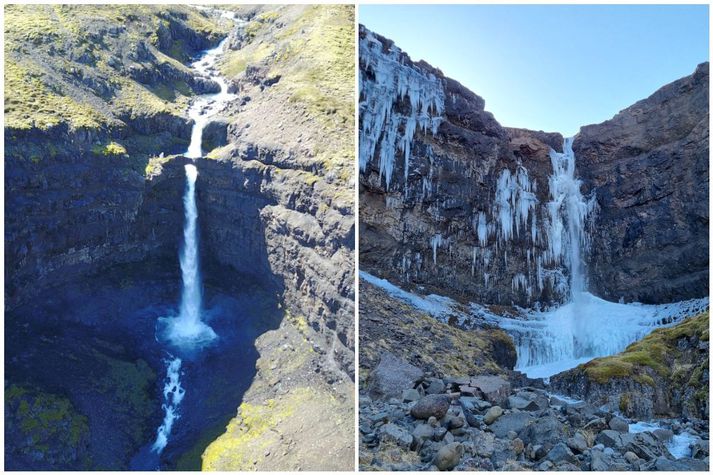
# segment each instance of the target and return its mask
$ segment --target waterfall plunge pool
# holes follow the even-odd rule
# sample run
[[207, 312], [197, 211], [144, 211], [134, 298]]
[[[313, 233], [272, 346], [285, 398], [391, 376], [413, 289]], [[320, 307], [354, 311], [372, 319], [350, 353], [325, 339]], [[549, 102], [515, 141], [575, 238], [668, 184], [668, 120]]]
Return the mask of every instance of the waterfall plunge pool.
[[258, 355], [253, 343], [259, 335], [278, 326], [282, 317], [273, 292], [227, 270], [206, 272], [204, 288], [204, 317], [220, 337], [215, 344], [193, 355], [181, 355], [180, 382], [185, 392], [172, 428], [169, 442], [159, 456], [147, 449], [156, 441], [156, 430], [162, 423], [167, 359], [173, 355], [154, 337], [158, 319], [178, 312], [181, 281], [174, 261], [117, 266], [97, 276], [65, 284], [6, 314], [6, 381], [18, 386], [35, 388], [45, 393], [66, 397], [78, 412], [86, 416], [90, 434], [87, 450], [93, 461], [92, 467], [113, 470], [132, 469], [200, 469], [200, 456], [205, 446], [223, 432], [228, 421], [233, 417], [256, 372], [255, 367]]

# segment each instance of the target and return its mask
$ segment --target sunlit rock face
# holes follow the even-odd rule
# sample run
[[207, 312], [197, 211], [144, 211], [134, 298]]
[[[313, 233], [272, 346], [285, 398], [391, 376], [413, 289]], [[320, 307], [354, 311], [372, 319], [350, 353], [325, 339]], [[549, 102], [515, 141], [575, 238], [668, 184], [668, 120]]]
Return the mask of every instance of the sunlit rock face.
[[[560, 134], [502, 127], [485, 108], [484, 100], [423, 61], [415, 63], [390, 40], [360, 27], [360, 201], [360, 266], [405, 287], [422, 286], [428, 291], [465, 300], [528, 307], [555, 305], [571, 300], [573, 293], [587, 288], [608, 299], [657, 303], [700, 297], [707, 293], [707, 158], [708, 151], [707, 66], [701, 66], [694, 75], [672, 84], [602, 125], [586, 127], [566, 144]], [[635, 175], [650, 169], [657, 170], [640, 180]], [[636, 117], [656, 108], [645, 120]]]
[[667, 85], [603, 123], [583, 127], [575, 140], [574, 149], [578, 159], [578, 169], [586, 188], [596, 191], [599, 210], [592, 235], [589, 278], [592, 291], [608, 299], [659, 303], [704, 296], [708, 294], [709, 150], [709, 64], [704, 62], [690, 75]]

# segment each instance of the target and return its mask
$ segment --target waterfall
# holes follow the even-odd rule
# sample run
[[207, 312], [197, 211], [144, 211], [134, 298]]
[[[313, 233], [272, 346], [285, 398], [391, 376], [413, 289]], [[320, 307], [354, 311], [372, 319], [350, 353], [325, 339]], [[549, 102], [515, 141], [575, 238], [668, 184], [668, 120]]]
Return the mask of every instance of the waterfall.
[[168, 341], [175, 346], [185, 349], [199, 348], [211, 342], [216, 336], [215, 332], [201, 320], [202, 300], [198, 246], [198, 238], [197, 225], [198, 213], [195, 195], [195, 187], [198, 175], [196, 166], [188, 163], [185, 167], [186, 175], [186, 189], [183, 200], [185, 217], [184, 236], [184, 244], [179, 258], [182, 275], [182, 293], [178, 318], [163, 319], [167, 326], [165, 336]]
[[224, 51], [228, 37], [215, 48], [206, 51], [198, 60], [191, 64], [192, 68], [199, 74], [217, 83], [221, 89], [218, 93], [202, 95], [193, 102], [188, 112], [189, 117], [194, 120], [189, 147], [184, 155], [189, 158], [199, 158], [203, 156], [202, 142], [203, 130], [209, 122], [210, 118], [220, 112], [229, 101], [236, 96], [228, 92], [228, 85], [226, 80], [216, 71], [215, 66], [219, 57]]
[[[563, 152], [550, 151], [552, 174], [549, 179], [550, 201], [546, 203], [544, 228], [547, 245], [544, 258], [549, 264], [563, 268], [568, 274], [568, 301], [558, 308], [549, 310], [523, 310], [520, 318], [503, 317], [481, 312], [481, 316], [505, 330], [513, 337], [518, 354], [517, 369], [532, 377], [547, 377], [574, 367], [595, 358], [619, 353], [632, 343], [644, 337], [655, 328], [669, 326], [701, 312], [708, 306], [708, 298], [659, 305], [625, 304], [606, 301], [587, 292], [585, 257], [590, 241], [586, 228], [587, 219], [591, 217], [596, 205], [595, 197], [585, 198], [581, 192], [581, 181], [575, 175], [575, 155], [573, 151], [573, 138], [566, 138], [563, 145]], [[524, 287], [524, 276], [518, 274], [513, 280], [513, 288]], [[512, 227], [512, 213], [508, 207], [502, 222]], [[503, 183], [509, 179], [509, 173], [498, 185], [499, 190], [509, 190], [513, 188]], [[512, 200], [503, 198], [499, 209], [501, 213]], [[500, 229], [507, 229], [512, 234], [512, 228], [502, 225]]]
[[183, 251], [180, 256], [180, 265], [182, 273], [183, 288], [181, 300], [179, 317], [181, 325], [189, 329], [194, 328], [200, 321], [201, 300], [202, 300], [200, 284], [198, 247], [197, 226], [198, 213], [195, 196], [195, 186], [198, 174], [196, 167], [188, 163], [185, 167], [187, 182], [186, 190], [183, 200], [185, 212], [184, 243]]
[[593, 198], [586, 201], [581, 192], [581, 181], [575, 177], [575, 155], [572, 148], [574, 138], [565, 138], [563, 146], [563, 152], [559, 153], [551, 150], [550, 155], [553, 172], [549, 179], [550, 201], [546, 206], [549, 219], [545, 230], [548, 244], [547, 255], [548, 261], [555, 264], [563, 263], [569, 272], [570, 280], [569, 290], [570, 300], [575, 300], [586, 290], [585, 273], [582, 252], [588, 248], [589, 239], [585, 231], [585, 221], [592, 211], [596, 203]]

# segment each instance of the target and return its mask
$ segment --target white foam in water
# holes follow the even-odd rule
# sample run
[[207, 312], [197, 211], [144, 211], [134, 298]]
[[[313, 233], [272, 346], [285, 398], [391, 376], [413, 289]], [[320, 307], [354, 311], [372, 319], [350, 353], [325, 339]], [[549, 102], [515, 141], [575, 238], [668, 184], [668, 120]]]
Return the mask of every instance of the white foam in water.
[[226, 80], [214, 70], [219, 56], [223, 53], [228, 37], [215, 48], [205, 51], [201, 58], [191, 64], [192, 68], [201, 75], [207, 77], [220, 85], [220, 93], [201, 95], [193, 102], [188, 112], [189, 117], [195, 121], [192, 131], [190, 144], [184, 155], [189, 158], [199, 158], [203, 156], [202, 143], [202, 136], [204, 128], [209, 122], [210, 118], [222, 110], [229, 101], [233, 100], [236, 96], [228, 92], [228, 85]]
[[[673, 457], [677, 459], [691, 456], [691, 445], [699, 439], [687, 432], [682, 432], [682, 433], [674, 435], [671, 440], [667, 443], [667, 448]], [[655, 422], [638, 422], [636, 423], [629, 424], [629, 433], [653, 432], [658, 429], [663, 428]]]
[[165, 403], [161, 406], [164, 411], [164, 416], [163, 423], [158, 427], [156, 439], [150, 450], [160, 454], [167, 444], [172, 428], [174, 422], [180, 417], [178, 411], [179, 406], [185, 394], [180, 382], [180, 372], [182, 361], [179, 357], [171, 360], [167, 360], [167, 366], [166, 377], [163, 394]]

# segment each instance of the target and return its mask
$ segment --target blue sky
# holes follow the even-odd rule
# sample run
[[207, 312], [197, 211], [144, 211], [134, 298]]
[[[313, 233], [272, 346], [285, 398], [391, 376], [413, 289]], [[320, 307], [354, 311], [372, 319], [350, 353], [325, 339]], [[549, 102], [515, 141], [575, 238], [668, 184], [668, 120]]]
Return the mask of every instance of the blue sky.
[[602, 122], [635, 102], [648, 96], [663, 85], [693, 72], [697, 64], [709, 60], [708, 5], [673, 6], [669, 5], [360, 5], [359, 21], [370, 29], [391, 39], [415, 60], [424, 59], [484, 98], [487, 108], [502, 125], [560, 132], [567, 136], [574, 135], [582, 125]]

